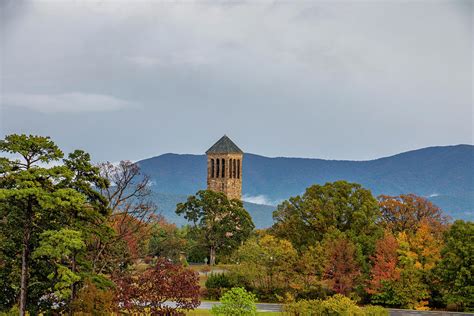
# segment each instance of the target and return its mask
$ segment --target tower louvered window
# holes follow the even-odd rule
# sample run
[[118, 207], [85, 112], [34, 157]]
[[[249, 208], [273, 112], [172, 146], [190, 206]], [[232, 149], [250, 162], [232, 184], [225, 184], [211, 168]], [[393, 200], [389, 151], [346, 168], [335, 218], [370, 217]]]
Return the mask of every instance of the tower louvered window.
[[237, 162], [237, 178], [241, 179], [240, 178], [240, 159], [238, 159]]
[[215, 176], [215, 163], [214, 159], [211, 159], [211, 178], [214, 178]]
[[225, 178], [226, 173], [225, 170], [225, 159], [222, 159], [222, 178]]

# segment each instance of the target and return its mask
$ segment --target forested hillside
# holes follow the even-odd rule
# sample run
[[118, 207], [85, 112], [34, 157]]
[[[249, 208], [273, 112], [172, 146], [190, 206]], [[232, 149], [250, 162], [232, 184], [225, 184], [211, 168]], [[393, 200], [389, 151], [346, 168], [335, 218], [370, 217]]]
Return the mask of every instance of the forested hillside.
[[[458, 145], [456, 146], [432, 147], [411, 151], [388, 157], [367, 161], [348, 161], [296, 158], [270, 158], [253, 154], [245, 154], [243, 165], [243, 194], [247, 200], [265, 204], [277, 204], [282, 200], [301, 193], [310, 185], [342, 180], [359, 183], [373, 191], [374, 195], [384, 194], [393, 195], [404, 193], [412, 193], [427, 197], [442, 208], [454, 218], [473, 219], [474, 191], [474, 145]], [[204, 155], [189, 155], [165, 154], [138, 162], [143, 172], [150, 176], [153, 182], [153, 191], [157, 193], [157, 202], [161, 205], [160, 209], [166, 214], [173, 214], [172, 206], [175, 201], [206, 187], [206, 159]], [[270, 219], [272, 208], [259, 209], [259, 213], [267, 211]], [[259, 219], [255, 219], [257, 226], [263, 226]], [[265, 223], [270, 223], [271, 219]]]

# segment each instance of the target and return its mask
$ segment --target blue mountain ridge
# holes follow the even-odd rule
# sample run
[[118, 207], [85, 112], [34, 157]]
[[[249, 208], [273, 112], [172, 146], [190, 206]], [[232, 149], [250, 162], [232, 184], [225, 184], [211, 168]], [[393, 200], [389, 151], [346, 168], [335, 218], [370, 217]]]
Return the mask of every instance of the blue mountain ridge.
[[[329, 160], [305, 158], [266, 157], [253, 154], [245, 154], [243, 161], [243, 190], [244, 200], [264, 202], [271, 205], [260, 205], [253, 203], [246, 203], [245, 207], [249, 210], [257, 227], [269, 227], [272, 222], [272, 212], [277, 204], [285, 199], [303, 193], [305, 188], [313, 184], [322, 184], [339, 180], [345, 180], [358, 183], [371, 190], [375, 196], [382, 194], [393, 195], [404, 193], [412, 193], [426, 197], [439, 206], [454, 219], [474, 220], [474, 145], [456, 145], [448, 146], [431, 147], [405, 152], [393, 156], [372, 160], [360, 161]], [[162, 214], [169, 220], [182, 225], [185, 221], [174, 214], [176, 203], [184, 201], [187, 196], [206, 188], [206, 176], [207, 168], [205, 155], [176, 154], [164, 154], [159, 156], [139, 161], [142, 172], [150, 177], [155, 200]]]

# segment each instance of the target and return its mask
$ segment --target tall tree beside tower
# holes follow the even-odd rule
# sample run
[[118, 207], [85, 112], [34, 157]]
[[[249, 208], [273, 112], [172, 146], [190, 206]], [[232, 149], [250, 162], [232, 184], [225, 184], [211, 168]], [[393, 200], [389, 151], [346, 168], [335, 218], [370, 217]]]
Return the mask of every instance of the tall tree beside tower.
[[216, 259], [216, 252], [223, 249], [230, 250], [235, 248], [248, 238], [254, 227], [252, 220], [248, 212], [244, 209], [241, 201], [242, 189], [242, 167], [243, 151], [225, 135], [206, 151], [208, 158], [207, 181], [208, 189], [197, 192], [195, 196], [190, 196], [186, 203], [177, 204], [177, 214], [181, 215], [194, 224], [194, 228], [209, 250], [209, 263], [214, 266]]

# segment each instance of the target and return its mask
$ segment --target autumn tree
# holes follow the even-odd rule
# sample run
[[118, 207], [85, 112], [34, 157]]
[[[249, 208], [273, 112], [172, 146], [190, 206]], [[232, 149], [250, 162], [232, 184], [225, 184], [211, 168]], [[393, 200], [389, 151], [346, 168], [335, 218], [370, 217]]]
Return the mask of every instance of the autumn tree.
[[326, 263], [326, 249], [319, 243], [310, 246], [297, 256], [296, 261], [293, 266], [294, 274], [291, 286], [297, 291], [299, 296], [314, 298], [318, 297], [324, 294], [323, 284], [322, 280]]
[[377, 241], [374, 255], [372, 257], [371, 255], [372, 267], [370, 274], [370, 279], [368, 282], [367, 292], [370, 294], [378, 294], [383, 291], [384, 285], [390, 282], [396, 282], [400, 277], [400, 272], [397, 267], [398, 261], [398, 243], [395, 237], [388, 231], [386, 231], [383, 237]]
[[[132, 311], [150, 309], [154, 314], [161, 315], [184, 315], [183, 310], [189, 310], [198, 307], [200, 303], [199, 299], [200, 295], [199, 278], [197, 273], [178, 264], [174, 264], [164, 258], [160, 258], [155, 265], [144, 272], [137, 274], [129, 274], [118, 276], [114, 279], [116, 286], [116, 302], [125, 310]], [[173, 301], [173, 305], [166, 304]]]
[[397, 282], [386, 284], [388, 288], [385, 289], [383, 299], [387, 305], [397, 306], [397, 307], [413, 309], [422, 309], [426, 308], [427, 302], [429, 295], [428, 287], [424, 279], [425, 274], [419, 261], [418, 253], [414, 252], [411, 244], [409, 235], [404, 232], [398, 234], [397, 238], [398, 248], [398, 266], [400, 270], [400, 277]]
[[420, 308], [425, 309], [431, 292], [436, 290], [431, 271], [440, 260], [440, 253], [443, 242], [439, 238], [439, 232], [429, 222], [422, 220], [414, 231], [398, 233], [396, 240], [388, 230], [383, 238], [377, 243], [376, 252], [372, 258], [373, 264], [371, 272], [371, 279], [366, 291], [372, 295], [371, 299], [374, 303], [407, 308]]
[[100, 283], [94, 282], [90, 279], [86, 279], [83, 284], [83, 285], [79, 290], [74, 300], [71, 304], [73, 310], [79, 315], [99, 315], [97, 314], [105, 315], [114, 311], [115, 310], [114, 293], [114, 285], [111, 281], [106, 283]]
[[180, 259], [180, 254], [186, 251], [188, 244], [185, 234], [187, 230], [178, 228], [175, 224], [168, 223], [164, 218], [161, 218], [153, 224], [153, 227], [150, 233], [150, 237], [148, 245], [148, 254], [152, 256], [158, 256], [170, 259], [176, 262]]
[[293, 197], [279, 205], [273, 215], [275, 223], [272, 229], [273, 233], [280, 237], [291, 241], [298, 250], [322, 240], [327, 232], [334, 229], [344, 232], [355, 242], [361, 244], [366, 255], [372, 253], [376, 240], [382, 233], [376, 222], [380, 213], [378, 207], [377, 201], [372, 195], [370, 191], [361, 187], [361, 185], [344, 181], [339, 181], [322, 185], [314, 185], [308, 188], [302, 196]]
[[290, 288], [290, 284], [293, 280], [293, 268], [298, 256], [297, 252], [289, 241], [278, 238], [271, 235], [265, 234], [259, 238], [254, 237], [246, 241], [234, 254], [234, 260], [238, 263], [232, 271], [241, 278], [245, 279], [253, 288], [258, 290], [266, 295], [272, 295], [278, 292], [283, 292]]
[[416, 231], [422, 222], [424, 222], [442, 232], [447, 222], [448, 218], [444, 216], [441, 209], [425, 198], [411, 194], [404, 194], [397, 196], [393, 196], [383, 195], [379, 196], [379, 204], [382, 218], [382, 222], [386, 228], [390, 229], [395, 235], [401, 232], [412, 234]]
[[149, 187], [151, 182], [148, 177], [140, 173], [140, 167], [136, 164], [129, 161], [122, 161], [115, 165], [109, 162], [99, 164], [100, 171], [100, 175], [111, 183], [111, 185], [100, 189], [100, 194], [104, 196], [108, 202], [111, 213], [108, 217], [109, 226], [114, 232], [108, 239], [97, 239], [94, 246], [95, 252], [93, 263], [94, 270], [98, 272], [110, 272], [122, 265], [125, 262], [145, 254], [147, 246], [143, 242], [147, 240], [152, 226], [150, 224], [155, 218], [156, 205], [152, 202], [152, 193]]
[[251, 217], [248, 212], [244, 209], [241, 201], [236, 199], [229, 200], [224, 193], [208, 190], [202, 190], [197, 192], [195, 196], [190, 196], [185, 203], [178, 203], [176, 213], [185, 217], [188, 221], [192, 222], [194, 228], [209, 250], [209, 260], [211, 265], [215, 264], [217, 251], [229, 251], [234, 249], [247, 239], [254, 227]]
[[437, 226], [433, 226], [429, 221], [423, 220], [418, 226], [414, 234], [408, 238], [411, 250], [416, 256], [416, 267], [426, 273], [433, 269], [441, 259], [441, 251], [444, 244], [442, 233], [445, 231], [445, 226], [440, 232]]
[[440, 277], [443, 298], [447, 304], [456, 304], [460, 310], [466, 310], [470, 311], [474, 310], [474, 264], [473, 260], [474, 256], [474, 223], [459, 220], [454, 222], [445, 235], [445, 245], [442, 250], [441, 255], [441, 260], [436, 268], [436, 274]]
[[325, 241], [324, 248], [326, 251], [326, 265], [324, 271], [323, 280], [331, 290], [337, 293], [348, 296], [355, 286], [358, 278], [361, 273], [361, 269], [356, 259], [356, 247], [351, 241], [342, 235], [335, 239]]

